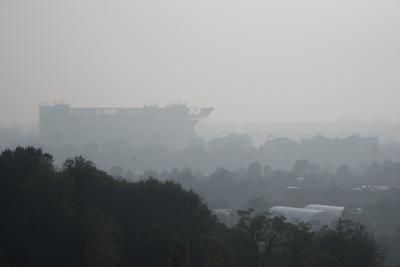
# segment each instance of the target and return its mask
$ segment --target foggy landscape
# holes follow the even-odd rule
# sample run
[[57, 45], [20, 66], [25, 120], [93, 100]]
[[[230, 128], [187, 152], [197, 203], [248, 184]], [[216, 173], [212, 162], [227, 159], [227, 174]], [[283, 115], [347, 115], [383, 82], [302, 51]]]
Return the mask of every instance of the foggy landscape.
[[400, 75], [400, 2], [393, 0], [351, 0], [325, 1], [309, 0], [249, 1], [225, 0], [118, 1], [102, 0], [0, 0], [0, 267], [39, 266], [76, 266], [123, 267], [127, 266], [216, 267], [393, 267], [400, 266]]

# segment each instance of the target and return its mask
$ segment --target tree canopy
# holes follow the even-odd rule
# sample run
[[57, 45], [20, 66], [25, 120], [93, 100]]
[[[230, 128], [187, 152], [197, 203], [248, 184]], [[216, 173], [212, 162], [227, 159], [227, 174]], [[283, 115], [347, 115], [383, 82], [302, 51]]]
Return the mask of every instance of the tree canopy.
[[[199, 196], [193, 192], [184, 189], [177, 183], [170, 181], [161, 182], [152, 178], [131, 182], [114, 178], [82, 157], [69, 158], [59, 170], [53, 165], [52, 156], [39, 149], [31, 147], [18, 148], [0, 153], [0, 266], [101, 266], [108, 267], [121, 266], [178, 266], [187, 267], [270, 266], [285, 267], [318, 266], [341, 267], [354, 266], [373, 267], [383, 263], [382, 251], [378, 241], [359, 224], [348, 221], [340, 221], [335, 229], [324, 228], [318, 232], [311, 231], [308, 225], [290, 225], [282, 218], [263, 213], [255, 213], [251, 210], [241, 212], [240, 224], [230, 229], [219, 223]], [[251, 172], [261, 176], [261, 166], [253, 165]], [[230, 179], [230, 173], [222, 170], [226, 179]], [[219, 184], [216, 176], [214, 183]]]

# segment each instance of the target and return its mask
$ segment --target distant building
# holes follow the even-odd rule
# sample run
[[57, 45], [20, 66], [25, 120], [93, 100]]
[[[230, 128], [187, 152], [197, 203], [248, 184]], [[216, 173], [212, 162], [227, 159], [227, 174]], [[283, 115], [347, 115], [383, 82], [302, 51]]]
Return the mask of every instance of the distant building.
[[333, 214], [336, 218], [339, 218], [343, 216], [345, 209], [345, 207], [337, 206], [323, 205], [315, 204], [311, 204], [306, 206], [303, 208], [308, 209], [317, 210], [329, 212]]
[[[351, 216], [361, 212], [360, 209], [346, 209], [345, 207], [325, 205], [311, 204], [303, 208], [290, 207], [284, 206], [275, 206], [270, 209], [270, 214], [273, 216], [282, 216], [285, 218], [286, 222], [294, 224], [303, 223], [310, 224], [312, 230], [318, 230], [324, 226], [333, 227], [338, 220], [342, 218], [351, 218]], [[229, 227], [233, 227], [238, 223], [240, 218], [237, 211], [232, 209], [213, 209], [212, 211], [219, 221]]]
[[293, 224], [302, 223], [306, 223], [310, 224], [313, 230], [317, 230], [324, 226], [334, 226], [335, 222], [340, 219], [343, 215], [345, 208], [343, 207], [336, 206], [320, 205], [312, 204], [302, 208], [289, 207], [281, 206], [277, 206], [270, 209], [271, 214], [277, 216], [281, 216], [285, 217], [286, 221]]
[[134, 144], [141, 145], [157, 143], [172, 146], [182, 146], [195, 137], [194, 127], [199, 120], [207, 118], [214, 108], [190, 108], [185, 104], [174, 104], [163, 107], [155, 106], [147, 106], [136, 108], [114, 108], [110, 107], [88, 108], [74, 108], [67, 104], [62, 104], [40, 105], [39, 112], [39, 121], [40, 138], [46, 142], [62, 144], [70, 144], [101, 143], [119, 140], [127, 141]]

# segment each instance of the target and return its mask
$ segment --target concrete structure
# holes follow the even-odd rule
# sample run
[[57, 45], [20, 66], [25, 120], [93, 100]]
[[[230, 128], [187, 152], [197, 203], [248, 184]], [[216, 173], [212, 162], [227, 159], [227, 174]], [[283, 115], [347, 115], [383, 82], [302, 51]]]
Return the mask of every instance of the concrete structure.
[[146, 106], [138, 108], [114, 108], [110, 107], [88, 108], [74, 108], [67, 104], [59, 103], [60, 104], [40, 105], [39, 112], [39, 121], [40, 138], [47, 143], [70, 144], [101, 143], [119, 140], [127, 141], [134, 144], [141, 145], [156, 143], [171, 146], [182, 146], [195, 137], [194, 127], [199, 120], [208, 117], [214, 108], [190, 108], [185, 104], [174, 104], [163, 107], [155, 106]]

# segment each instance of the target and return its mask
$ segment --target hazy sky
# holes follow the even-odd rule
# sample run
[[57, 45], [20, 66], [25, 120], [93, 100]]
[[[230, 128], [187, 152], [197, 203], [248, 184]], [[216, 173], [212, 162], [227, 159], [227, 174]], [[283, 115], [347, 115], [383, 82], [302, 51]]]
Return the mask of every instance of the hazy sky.
[[148, 0], [0, 0], [0, 124], [36, 123], [37, 119], [37, 107], [40, 102], [59, 100], [72, 101], [78, 106], [134, 106], [152, 102], [167, 104], [172, 101], [183, 100], [195, 106], [215, 106], [212, 120], [265, 122], [272, 121], [316, 121], [349, 118], [371, 119], [379, 117], [397, 121], [400, 114], [400, 0]]

